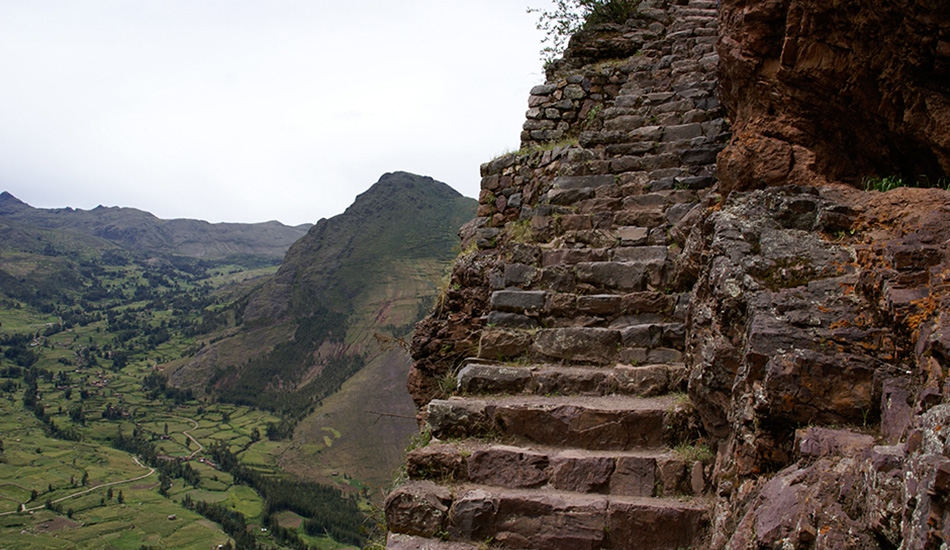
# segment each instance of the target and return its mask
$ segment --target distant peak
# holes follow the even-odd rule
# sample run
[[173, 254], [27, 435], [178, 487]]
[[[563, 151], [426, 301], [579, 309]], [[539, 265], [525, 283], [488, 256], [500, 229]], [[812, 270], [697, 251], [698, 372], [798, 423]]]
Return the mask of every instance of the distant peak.
[[411, 190], [417, 193], [429, 194], [430, 193], [454, 195], [461, 195], [452, 188], [452, 187], [429, 176], [424, 176], [402, 171], [384, 173], [377, 182], [364, 195], [374, 191]]
[[0, 210], [7, 212], [11, 212], [30, 208], [30, 206], [6, 191], [3, 191], [0, 195]]

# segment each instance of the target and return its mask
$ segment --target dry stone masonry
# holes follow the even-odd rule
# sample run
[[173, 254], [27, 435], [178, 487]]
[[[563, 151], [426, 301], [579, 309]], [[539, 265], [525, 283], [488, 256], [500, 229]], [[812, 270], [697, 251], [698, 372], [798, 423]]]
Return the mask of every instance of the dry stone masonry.
[[716, 96], [716, 2], [693, 0], [685, 4], [643, 1], [637, 19], [575, 38], [564, 61], [549, 71], [547, 84], [532, 88], [520, 151], [484, 164], [478, 218], [462, 229], [466, 253], [458, 260], [439, 312], [420, 324], [413, 340], [415, 364], [409, 383], [432, 441], [408, 453], [408, 482], [390, 493], [386, 506], [391, 548], [558, 548], [677, 549], [701, 544], [711, 520], [709, 453], [696, 445], [700, 427], [686, 396], [685, 325], [694, 275], [677, 268], [687, 234], [680, 225], [701, 207], [715, 179], [715, 156], [729, 138]]

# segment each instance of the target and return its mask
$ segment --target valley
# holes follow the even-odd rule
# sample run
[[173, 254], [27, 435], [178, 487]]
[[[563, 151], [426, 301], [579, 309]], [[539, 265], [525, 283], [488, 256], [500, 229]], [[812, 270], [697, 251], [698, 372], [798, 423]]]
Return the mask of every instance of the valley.
[[[158, 274], [135, 262], [120, 266], [65, 260], [64, 268], [78, 268], [82, 292], [26, 302], [7, 298], [0, 316], [3, 356], [0, 383], [0, 437], [4, 443], [0, 472], [0, 522], [6, 548], [101, 547], [103, 540], [112, 548], [210, 548], [232, 539], [220, 526], [183, 505], [189, 501], [221, 505], [259, 533], [267, 525], [298, 526], [310, 518], [270, 505], [266, 498], [217, 464], [217, 446], [237, 457], [241, 466], [260, 475], [278, 476], [280, 458], [291, 442], [266, 438], [281, 421], [275, 415], [247, 407], [211, 402], [202, 391], [170, 387], [158, 365], [193, 352], [216, 330], [233, 323], [233, 307], [216, 293], [231, 290], [240, 274], [252, 282], [276, 268], [246, 269], [233, 264], [192, 272], [167, 267]], [[349, 505], [357, 528], [349, 539], [358, 544], [362, 539], [357, 526], [365, 519], [355, 504], [356, 488], [347, 499], [334, 487], [335, 498]], [[328, 536], [309, 537], [301, 530], [300, 540], [319, 549], [343, 547]], [[26, 255], [4, 254], [2, 266], [25, 264]], [[128, 441], [138, 436], [139, 444], [118, 444], [119, 435]], [[332, 445], [334, 435], [328, 431], [326, 443]]]
[[[457, 228], [474, 210], [474, 203], [434, 180], [402, 173], [386, 176], [344, 215], [325, 221], [291, 247], [284, 262], [273, 259], [272, 252], [206, 254], [217, 246], [209, 240], [198, 257], [186, 246], [173, 255], [165, 247], [130, 246], [101, 227], [135, 224], [114, 216], [132, 209], [106, 209], [106, 219], [70, 209], [35, 212], [6, 193], [0, 199], [0, 471], [0, 523], [4, 548], [259, 548], [328, 549], [362, 547], [380, 534], [378, 509], [416, 424], [404, 382], [410, 359], [399, 342], [435, 300], [439, 280], [454, 254]], [[407, 208], [446, 212], [406, 225]], [[60, 214], [84, 224], [63, 227]], [[445, 211], [440, 199], [459, 204]]]

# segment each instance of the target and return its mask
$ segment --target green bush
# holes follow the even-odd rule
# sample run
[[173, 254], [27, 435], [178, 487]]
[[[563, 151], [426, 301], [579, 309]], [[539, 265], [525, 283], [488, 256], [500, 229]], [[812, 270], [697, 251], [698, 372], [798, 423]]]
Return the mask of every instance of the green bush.
[[534, 8], [528, 8], [528, 13], [537, 13], [539, 17], [536, 28], [546, 34], [542, 42], [541, 56], [546, 65], [562, 55], [572, 35], [582, 29], [605, 23], [615, 23], [622, 24], [633, 16], [640, 0], [555, 0], [553, 11]]

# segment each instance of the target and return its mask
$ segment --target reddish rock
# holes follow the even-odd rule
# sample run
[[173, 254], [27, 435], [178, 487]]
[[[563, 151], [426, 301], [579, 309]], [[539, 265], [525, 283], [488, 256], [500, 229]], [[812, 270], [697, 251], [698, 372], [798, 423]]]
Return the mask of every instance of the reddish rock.
[[550, 482], [557, 489], [584, 493], [605, 491], [609, 480], [614, 469], [615, 461], [614, 457], [592, 456], [578, 451], [566, 451], [551, 459], [552, 472]]
[[614, 471], [610, 478], [609, 494], [646, 497], [653, 496], [655, 491], [656, 469], [656, 459], [652, 457], [625, 456], [617, 458]]
[[815, 0], [786, 0], [771, 2], [748, 0], [722, 0], [720, 11], [721, 31], [718, 47], [723, 104], [729, 113], [735, 138], [719, 158], [720, 188], [725, 191], [746, 190], [788, 183], [811, 184], [842, 180], [859, 186], [864, 176], [901, 175], [914, 181], [923, 173], [931, 183], [950, 172], [950, 94], [947, 65], [938, 52], [936, 37], [950, 26], [950, 11], [940, 2], [920, 3], [904, 0], [842, 5]]
[[[640, 550], [694, 548], [702, 547], [708, 520], [704, 507], [671, 501], [653, 504], [642, 502], [629, 502], [618, 499], [612, 501], [607, 512], [608, 547], [625, 550]], [[656, 526], [666, 526], [661, 529]]]
[[407, 454], [406, 465], [408, 477], [415, 479], [459, 479], [466, 470], [465, 459], [457, 447], [453, 445], [439, 444], [432, 444], [427, 446], [414, 449]]
[[874, 437], [845, 430], [812, 427], [796, 431], [796, 445], [802, 457], [813, 458], [819, 458], [829, 456], [861, 456], [867, 454], [874, 445]]
[[442, 530], [452, 499], [448, 490], [430, 481], [412, 481], [392, 491], [387, 497], [385, 504], [385, 512], [388, 529], [395, 533], [428, 537], [433, 537]]
[[486, 359], [501, 359], [516, 356], [526, 351], [531, 345], [531, 336], [526, 332], [508, 329], [496, 328], [482, 330], [479, 342], [478, 357]]
[[578, 496], [559, 495], [543, 496], [531, 494], [521, 495], [514, 493], [502, 495], [495, 520], [496, 530], [495, 541], [504, 547], [531, 550], [595, 550], [602, 546], [606, 530], [605, 513], [607, 504], [603, 499]]
[[502, 487], [515, 488], [532, 487], [541, 485], [547, 482], [548, 476], [546, 470], [549, 464], [547, 456], [541, 453], [527, 451], [516, 447], [502, 446], [494, 446], [473, 451], [468, 461], [468, 479], [474, 482]]
[[602, 328], [565, 328], [543, 330], [539, 331], [534, 340], [534, 349], [538, 354], [555, 358], [602, 363], [609, 362], [616, 354], [621, 340], [620, 331]]
[[456, 539], [471, 540], [486, 540], [491, 538], [495, 532], [495, 516], [498, 506], [498, 501], [487, 491], [476, 489], [464, 493], [453, 501], [449, 514], [448, 529], [449, 536]]

